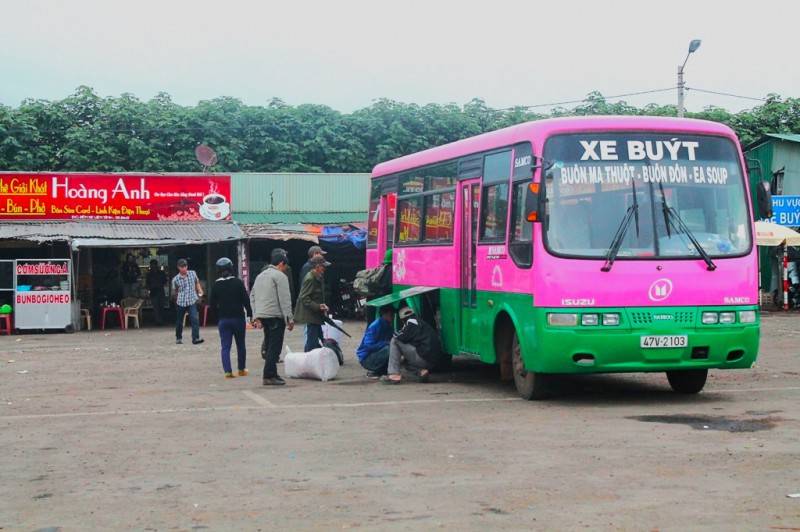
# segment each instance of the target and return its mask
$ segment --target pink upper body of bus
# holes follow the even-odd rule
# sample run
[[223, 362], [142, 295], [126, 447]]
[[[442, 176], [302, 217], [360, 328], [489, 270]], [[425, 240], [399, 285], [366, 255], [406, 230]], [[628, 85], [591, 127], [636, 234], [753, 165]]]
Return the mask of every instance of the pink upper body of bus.
[[[555, 137], [574, 140], [599, 152], [604, 138], [638, 138], [649, 135], [661, 139], [699, 139], [700, 147], [708, 139], [731, 157], [725, 161], [730, 186], [739, 187], [724, 196], [727, 202], [718, 209], [717, 226], [731, 225], [727, 230], [735, 243], [719, 241], [719, 248], [725, 252], [712, 258], [716, 269], [711, 272], [702, 257], [680, 253], [676, 256], [621, 255], [607, 272], [601, 270], [607, 260], [601, 256], [584, 257], [554, 251], [555, 224], [549, 236], [543, 223], [532, 223], [533, 260], [531, 268], [519, 268], [507, 254], [508, 241], [476, 245], [477, 290], [533, 294], [535, 306], [547, 307], [693, 306], [749, 305], [757, 303], [757, 262], [744, 161], [735, 133], [725, 125], [708, 121], [654, 117], [590, 117], [553, 119], [526, 123], [470, 138], [379, 164], [373, 170], [373, 179], [477, 153], [530, 141], [533, 154], [546, 160], [533, 172], [532, 180], [546, 186], [542, 168], [554, 163], [549, 161], [545, 143]], [[455, 215], [454, 243], [449, 246], [394, 246], [393, 281], [395, 285], [458, 288], [463, 281], [459, 238], [463, 216]], [[558, 230], [567, 240], [593, 225], [608, 224], [607, 218], [613, 218], [611, 226], [616, 227], [625, 212], [619, 209], [601, 220], [602, 208], [588, 209], [571, 233], [563, 226]], [[386, 246], [384, 222], [378, 240], [367, 252], [367, 266], [372, 267], [380, 263]], [[650, 193], [654, 199], [650, 214], [656, 222], [661, 213], [654, 205], [662, 192], [657, 185], [649, 185]], [[691, 201], [691, 182], [668, 196]], [[672, 245], [675, 236], [656, 234], [653, 238]], [[558, 215], [549, 197], [551, 215]], [[558, 223], [552, 216], [548, 223]], [[640, 183], [639, 193], [646, 192]], [[714, 138], [726, 139], [722, 144]]]

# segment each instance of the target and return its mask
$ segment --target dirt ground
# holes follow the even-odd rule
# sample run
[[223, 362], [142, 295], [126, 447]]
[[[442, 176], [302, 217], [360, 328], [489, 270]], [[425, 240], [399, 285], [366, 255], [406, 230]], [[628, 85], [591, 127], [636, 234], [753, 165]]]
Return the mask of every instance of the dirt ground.
[[[622, 530], [800, 530], [800, 492], [800, 314], [774, 314], [763, 319], [761, 359], [752, 371], [713, 371], [703, 394], [684, 398], [671, 392], [663, 374], [611, 375], [564, 379], [561, 397], [545, 402], [522, 402], [510, 386], [499, 382], [495, 369], [467, 360], [456, 360], [452, 373], [437, 375], [433, 383], [386, 386], [366, 378], [354, 358], [355, 341], [346, 343], [347, 362], [334, 382], [291, 380], [286, 387], [261, 387], [260, 331], [247, 332], [251, 376], [224, 381], [218, 355], [218, 331], [204, 328], [205, 345], [175, 345], [173, 332], [167, 328], [0, 337], [0, 530], [325, 530], [357, 528], [378, 530], [595, 529]], [[297, 330], [288, 336], [289, 346], [299, 351], [303, 339]], [[348, 322], [347, 328], [358, 340], [364, 325]]]

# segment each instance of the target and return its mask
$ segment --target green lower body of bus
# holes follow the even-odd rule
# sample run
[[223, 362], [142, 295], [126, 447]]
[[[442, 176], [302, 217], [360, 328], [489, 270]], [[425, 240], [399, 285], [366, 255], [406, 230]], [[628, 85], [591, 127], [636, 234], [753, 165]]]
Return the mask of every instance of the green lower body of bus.
[[[516, 334], [525, 368], [530, 372], [560, 374], [668, 371], [702, 369], [731, 369], [750, 368], [754, 363], [758, 353], [760, 318], [757, 306], [719, 306], [580, 308], [537, 308], [531, 295], [490, 292], [476, 292], [473, 303], [465, 302], [462, 291], [457, 289], [439, 289], [437, 295], [426, 302], [419, 295], [412, 305], [430, 321], [437, 307], [444, 349], [447, 353], [473, 356], [487, 363], [498, 363], [511, 345], [510, 335]], [[686, 347], [642, 348], [642, 338], [649, 336], [687, 336]], [[594, 325], [580, 325], [582, 314], [605, 314], [619, 314], [619, 325]], [[728, 324], [702, 324], [702, 312], [735, 312], [735, 322]], [[548, 314], [578, 314], [578, 326], [553, 326], [548, 324]], [[741, 312], [755, 311], [755, 323], [740, 323]]]

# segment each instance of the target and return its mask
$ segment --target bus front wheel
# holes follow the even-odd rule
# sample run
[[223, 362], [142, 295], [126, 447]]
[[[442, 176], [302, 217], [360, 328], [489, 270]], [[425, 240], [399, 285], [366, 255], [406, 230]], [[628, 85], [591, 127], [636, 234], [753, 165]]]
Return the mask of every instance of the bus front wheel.
[[667, 371], [667, 377], [670, 385], [675, 392], [686, 394], [698, 394], [704, 387], [707, 379], [708, 369], [702, 369], [700, 370], [689, 370]]
[[548, 375], [529, 371], [525, 369], [521, 353], [521, 348], [518, 337], [516, 332], [514, 332], [512, 343], [512, 355], [513, 375], [515, 386], [519, 394], [523, 399], [530, 400], [538, 400], [545, 399], [552, 396], [552, 377]]

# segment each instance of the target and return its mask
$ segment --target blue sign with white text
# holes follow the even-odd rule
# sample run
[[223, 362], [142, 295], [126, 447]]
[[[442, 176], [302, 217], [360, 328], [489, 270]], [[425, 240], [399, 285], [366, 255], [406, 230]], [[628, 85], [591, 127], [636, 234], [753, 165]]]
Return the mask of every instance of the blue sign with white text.
[[772, 222], [783, 226], [800, 227], [800, 196], [796, 195], [776, 195], [772, 197], [773, 216], [771, 220]]

